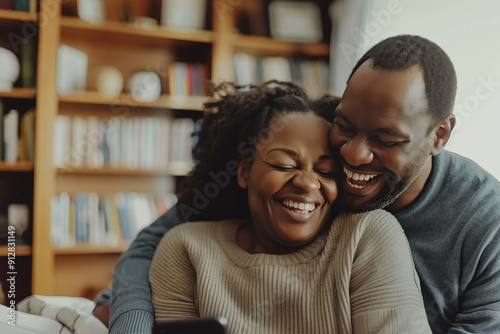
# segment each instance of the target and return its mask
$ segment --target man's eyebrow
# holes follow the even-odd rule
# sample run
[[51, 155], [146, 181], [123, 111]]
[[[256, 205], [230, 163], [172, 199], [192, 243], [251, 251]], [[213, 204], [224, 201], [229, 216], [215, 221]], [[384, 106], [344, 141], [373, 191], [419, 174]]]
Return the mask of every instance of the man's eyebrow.
[[[409, 140], [409, 136], [398, 131], [392, 128], [378, 128], [374, 130], [373, 131], [380, 134], [384, 134], [395, 137], [402, 138], [408, 140]], [[349, 120], [341, 110], [337, 109], [335, 112], [335, 116], [337, 119], [337, 117], [342, 119], [346, 122], [350, 124], [352, 123]]]
[[267, 152], [267, 154], [268, 154], [274, 151], [280, 151], [285, 153], [291, 156], [296, 157], [298, 155], [297, 152], [294, 151], [289, 149], [283, 148], [274, 148]]

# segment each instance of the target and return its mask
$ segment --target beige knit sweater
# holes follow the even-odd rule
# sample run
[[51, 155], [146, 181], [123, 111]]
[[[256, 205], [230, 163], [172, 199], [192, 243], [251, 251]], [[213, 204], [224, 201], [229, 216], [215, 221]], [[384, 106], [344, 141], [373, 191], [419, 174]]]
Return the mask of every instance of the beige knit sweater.
[[414, 269], [409, 247], [401, 227], [394, 217], [383, 210], [358, 214], [344, 213], [336, 218], [328, 234], [321, 236], [311, 244], [295, 253], [286, 255], [250, 254], [238, 247], [235, 241], [236, 232], [242, 221], [231, 220], [215, 222], [186, 223], [174, 228], [164, 236], [156, 252], [150, 271], [150, 278], [156, 320], [192, 317], [225, 317], [228, 321], [228, 334], [255, 333], [261, 334], [280, 333], [286, 334], [355, 333], [430, 333], [419, 288], [419, 279]]

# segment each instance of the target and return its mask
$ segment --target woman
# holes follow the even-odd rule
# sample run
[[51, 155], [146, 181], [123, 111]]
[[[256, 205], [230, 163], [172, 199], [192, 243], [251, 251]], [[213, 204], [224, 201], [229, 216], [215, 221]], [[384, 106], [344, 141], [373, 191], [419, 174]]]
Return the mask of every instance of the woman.
[[[196, 210], [201, 213], [199, 218], [218, 221], [183, 224], [173, 229], [161, 240], [149, 272], [156, 320], [196, 317], [225, 317], [228, 321], [228, 333], [430, 333], [408, 244], [398, 222], [387, 212], [380, 210], [360, 214], [344, 213], [336, 215], [334, 204], [338, 194], [335, 179], [338, 171], [327, 140], [331, 122], [328, 118], [338, 103], [337, 99], [327, 97], [312, 102], [299, 87], [288, 83], [270, 82], [241, 91], [227, 83], [214, 89], [215, 100], [205, 106], [212, 112], [203, 124], [196, 152], [198, 161], [192, 175], [191, 196], [182, 200], [185, 210]], [[202, 195], [210, 201], [203, 207], [194, 197]]]

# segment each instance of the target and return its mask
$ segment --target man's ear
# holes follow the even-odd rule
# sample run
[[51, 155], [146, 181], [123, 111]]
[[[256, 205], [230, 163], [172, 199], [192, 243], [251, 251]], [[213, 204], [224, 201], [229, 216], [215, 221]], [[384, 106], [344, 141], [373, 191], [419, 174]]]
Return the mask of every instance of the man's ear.
[[448, 116], [448, 117], [436, 127], [434, 134], [434, 145], [431, 154], [435, 156], [441, 153], [441, 152], [451, 136], [452, 130], [454, 129], [456, 121], [455, 115], [451, 114], [453, 115]]
[[238, 183], [241, 188], [245, 189], [248, 187], [249, 169], [250, 169], [248, 160], [244, 158], [241, 158], [239, 162], [238, 169]]

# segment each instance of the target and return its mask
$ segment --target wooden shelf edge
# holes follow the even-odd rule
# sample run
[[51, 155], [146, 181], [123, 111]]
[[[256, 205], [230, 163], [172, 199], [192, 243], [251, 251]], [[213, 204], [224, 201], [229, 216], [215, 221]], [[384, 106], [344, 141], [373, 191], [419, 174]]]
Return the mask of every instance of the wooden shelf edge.
[[208, 100], [208, 96], [179, 96], [163, 94], [154, 102], [142, 102], [134, 100], [130, 94], [124, 93], [117, 98], [111, 99], [103, 97], [96, 91], [80, 91], [59, 97], [59, 102], [85, 104], [94, 104], [114, 106], [128, 106], [134, 108], [138, 107], [153, 108], [160, 108], [182, 110], [202, 110], [203, 103]]
[[15, 164], [11, 164], [7, 163], [4, 161], [0, 161], [0, 171], [24, 172], [32, 172], [34, 169], [33, 163], [25, 161], [20, 161]]
[[159, 25], [150, 29], [140, 28], [136, 27], [133, 23], [116, 22], [110, 21], [99, 24], [94, 24], [84, 21], [77, 17], [67, 16], [61, 16], [61, 27], [94, 31], [99, 32], [104, 32], [137, 36], [180, 41], [202, 43], [212, 43], [214, 39], [214, 34], [212, 31], [204, 30], [185, 30], [168, 28]]
[[89, 245], [83, 244], [70, 247], [54, 247], [54, 255], [81, 255], [104, 254], [119, 254], [123, 253], [127, 249], [129, 245], [125, 243], [117, 245], [110, 246], [102, 245]]
[[100, 168], [74, 167], [56, 167], [56, 172], [61, 175], [63, 174], [84, 175], [105, 175], [107, 176], [114, 175], [147, 176], [165, 175], [180, 176], [184, 176], [188, 175], [194, 164], [188, 163], [171, 164], [168, 168], [164, 169], [145, 170], [143, 169], [134, 169], [111, 167], [108, 166]]
[[[33, 253], [32, 252], [31, 246], [27, 245], [16, 245], [15, 249], [15, 253], [16, 257], [19, 256], [29, 256]], [[0, 245], [0, 257], [4, 257], [8, 256], [8, 246], [6, 245]]]
[[0, 9], [0, 17], [1, 19], [5, 19], [19, 21], [37, 21], [38, 19], [38, 14], [36, 13], [27, 12], [14, 10], [4, 9]]
[[12, 90], [8, 91], [0, 91], [0, 98], [15, 98], [28, 99], [32, 99], [36, 97], [36, 89], [34, 88], [22, 88], [14, 87], [16, 88], [12, 88]]
[[273, 52], [278, 54], [289, 55], [320, 56], [328, 56], [330, 53], [330, 46], [326, 43], [295, 43], [277, 40], [269, 37], [261, 36], [244, 35], [240, 34], [235, 34], [231, 36], [231, 42], [236, 51], [241, 50], [251, 50], [255, 53], [259, 53], [268, 54]]

